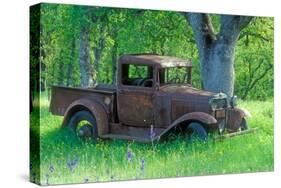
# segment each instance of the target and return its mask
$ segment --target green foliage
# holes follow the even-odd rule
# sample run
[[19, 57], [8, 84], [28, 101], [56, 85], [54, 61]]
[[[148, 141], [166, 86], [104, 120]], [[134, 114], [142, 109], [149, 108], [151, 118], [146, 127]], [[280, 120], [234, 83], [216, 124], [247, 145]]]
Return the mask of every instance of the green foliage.
[[128, 78], [147, 78], [148, 76], [148, 71], [149, 67], [147, 66], [143, 66], [139, 65], [137, 66], [133, 65], [129, 65], [128, 70], [129, 68], [128, 72], [129, 70], [128, 74]]
[[[264, 102], [252, 101], [240, 101], [240, 105], [250, 111], [253, 117], [248, 119], [249, 127], [257, 127], [258, 131], [251, 134], [236, 137], [226, 140], [215, 142], [211, 139], [206, 143], [188, 143], [180, 137], [175, 140], [162, 143], [157, 143], [153, 145], [116, 140], [99, 140], [97, 144], [89, 142], [84, 142], [75, 138], [66, 130], [61, 130], [62, 117], [52, 116], [48, 110], [48, 103], [47, 96], [43, 94], [40, 101], [40, 157], [41, 161], [40, 165], [41, 169], [40, 174], [42, 185], [51, 184], [72, 183], [85, 182], [88, 178], [88, 182], [136, 179], [203, 175], [233, 173], [239, 173], [263, 171], [272, 171], [274, 162], [273, 157], [273, 127], [274, 118], [273, 113], [273, 100], [269, 100]], [[37, 130], [38, 123], [38, 117], [35, 110], [31, 115], [31, 130]], [[33, 162], [38, 162], [38, 158], [32, 155]], [[37, 169], [31, 169], [31, 175], [35, 172], [39, 173]], [[128, 160], [128, 150], [132, 155], [131, 160]], [[39, 110], [38, 104], [36, 104], [35, 109]]]
[[[161, 144], [148, 145], [123, 141], [99, 141], [97, 145], [72, 138], [67, 130], [59, 129], [63, 118], [52, 116], [48, 110], [49, 102], [44, 93], [40, 101], [40, 113], [38, 103], [34, 103], [36, 109], [31, 115], [31, 134], [38, 136], [39, 126], [38, 118], [40, 114], [40, 155], [41, 163], [39, 164], [39, 156], [30, 156], [36, 168], [31, 170], [31, 180], [41, 178], [41, 183], [46, 184], [90, 182], [115, 180], [185, 176], [263, 171], [273, 171], [273, 43], [273, 18], [256, 17], [241, 33], [235, 53], [235, 94], [249, 101], [241, 101], [241, 105], [252, 113], [253, 117], [249, 119], [249, 126], [260, 128], [257, 133], [237, 137], [221, 142], [214, 142], [210, 139], [206, 144], [198, 143], [188, 144], [181, 138]], [[187, 23], [183, 15], [177, 12], [96, 7], [52, 4], [41, 4], [41, 12], [35, 11], [31, 16], [31, 73], [31, 84], [32, 90], [39, 90], [39, 68], [41, 72], [40, 82], [43, 89], [52, 85], [80, 86], [80, 45], [79, 40], [83, 29], [89, 31], [89, 47], [90, 61], [93, 71], [93, 79], [100, 83], [113, 84], [116, 70], [118, 57], [123, 54], [146, 53], [155, 53], [189, 59], [193, 61], [192, 82], [193, 87], [201, 88], [201, 80], [199, 58], [191, 27]], [[219, 30], [220, 24], [220, 16], [212, 14], [211, 18], [213, 22], [215, 32]], [[132, 152], [132, 163], [127, 160], [128, 149]], [[36, 23], [39, 13], [41, 13], [40, 24]], [[35, 43], [40, 33], [40, 45]], [[37, 166], [41, 165], [41, 172]]]
[[243, 30], [240, 36], [240, 39], [236, 48], [236, 59], [235, 70], [236, 74], [235, 89], [236, 93], [240, 94], [242, 98], [257, 99], [265, 100], [265, 99], [273, 97], [273, 87], [274, 83], [273, 72], [273, 47], [274, 43], [273, 36], [273, 32], [274, 22], [273, 18], [256, 18], [247, 28]]
[[[89, 33], [89, 51], [91, 68], [93, 71], [92, 79], [100, 83], [115, 84], [117, 61], [119, 56], [123, 54], [146, 53], [155, 53], [163, 55], [168, 55], [186, 59], [191, 59], [194, 66], [192, 73], [192, 83], [194, 87], [201, 88], [201, 79], [198, 53], [192, 31], [183, 15], [177, 12], [112, 8], [50, 4], [41, 4], [41, 11], [40, 34], [41, 37], [40, 54], [42, 82], [47, 88], [53, 85], [79, 86], [81, 82], [80, 77], [81, 72], [79, 65], [80, 61], [79, 56], [80, 43], [79, 42], [81, 31], [85, 28]], [[246, 29], [242, 30], [236, 49], [235, 58], [235, 94], [245, 99], [260, 99], [262, 100], [273, 97], [273, 18], [256, 17]], [[213, 22], [215, 32], [219, 30], [220, 24], [220, 15], [212, 15], [211, 18]], [[35, 67], [35, 57], [31, 55], [32, 67]]]

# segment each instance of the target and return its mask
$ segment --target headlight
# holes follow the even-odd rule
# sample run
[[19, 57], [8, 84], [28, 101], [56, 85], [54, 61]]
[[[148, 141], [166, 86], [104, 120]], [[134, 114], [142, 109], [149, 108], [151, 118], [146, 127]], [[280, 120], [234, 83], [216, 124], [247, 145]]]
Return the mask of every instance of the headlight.
[[227, 106], [227, 95], [223, 93], [219, 93], [217, 94], [216, 94], [211, 98], [209, 102], [210, 106], [213, 111], [217, 109], [226, 108]]
[[231, 96], [230, 102], [230, 106], [233, 108], [237, 106], [237, 96], [233, 96], [232, 98]]

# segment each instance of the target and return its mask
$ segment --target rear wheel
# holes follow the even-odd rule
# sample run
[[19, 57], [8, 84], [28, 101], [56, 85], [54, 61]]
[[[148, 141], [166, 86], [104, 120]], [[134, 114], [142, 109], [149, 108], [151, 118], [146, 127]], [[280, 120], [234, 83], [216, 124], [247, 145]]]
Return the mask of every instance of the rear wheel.
[[98, 135], [97, 128], [96, 120], [95, 118], [90, 112], [86, 111], [78, 111], [80, 112], [76, 112], [71, 118], [68, 124], [68, 126], [76, 136], [77, 136], [84, 140], [88, 140], [91, 139], [95, 141], [96, 140]]
[[188, 136], [188, 141], [191, 141], [192, 142], [196, 140], [205, 141], [208, 139], [208, 135], [207, 132], [201, 123], [195, 122], [193, 122], [189, 124], [187, 128], [187, 134], [188, 132], [187, 138]]

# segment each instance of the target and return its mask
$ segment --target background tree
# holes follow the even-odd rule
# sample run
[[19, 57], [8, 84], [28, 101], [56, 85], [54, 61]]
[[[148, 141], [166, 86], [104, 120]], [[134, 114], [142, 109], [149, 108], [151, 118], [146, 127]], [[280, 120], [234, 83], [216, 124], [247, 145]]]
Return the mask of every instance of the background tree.
[[244, 29], [241, 33], [237, 44], [236, 51], [236, 58], [235, 70], [236, 74], [235, 87], [235, 93], [239, 93], [242, 99], [263, 99], [269, 96], [273, 96], [273, 63], [273, 49], [274, 44], [273, 35], [274, 30], [273, 25], [273, 18], [264, 18], [260, 17], [254, 19], [249, 26]]
[[222, 15], [221, 18], [220, 29], [218, 33], [215, 32], [212, 21], [210, 15], [206, 14], [198, 13], [185, 13], [187, 19], [192, 27], [199, 53], [200, 59], [201, 74], [202, 76], [204, 89], [209, 90], [215, 92], [224, 92], [229, 96], [233, 96], [234, 86], [234, 65], [235, 49], [239, 36], [241, 30], [248, 25], [252, 18], [247, 16], [242, 16]]
[[[245, 99], [255, 99], [264, 100], [273, 97], [273, 18], [258, 17], [252, 18], [251, 17], [187, 13], [183, 13], [168, 11], [161, 11], [130, 9], [110, 8], [87, 6], [48, 4], [42, 4], [40, 22], [40, 40], [40, 58], [31, 54], [31, 66], [41, 70], [40, 85], [35, 74], [31, 75], [33, 88], [43, 89], [49, 88], [53, 85], [60, 85], [74, 87], [84, 87], [93, 86], [98, 83], [115, 84], [116, 80], [116, 72], [118, 57], [123, 54], [150, 53], [173, 56], [185, 59], [191, 59], [193, 63], [192, 80], [192, 85], [197, 88], [203, 88], [217, 92], [222, 91], [232, 95], [234, 89], [235, 94]], [[31, 38], [36, 36], [36, 29]]]

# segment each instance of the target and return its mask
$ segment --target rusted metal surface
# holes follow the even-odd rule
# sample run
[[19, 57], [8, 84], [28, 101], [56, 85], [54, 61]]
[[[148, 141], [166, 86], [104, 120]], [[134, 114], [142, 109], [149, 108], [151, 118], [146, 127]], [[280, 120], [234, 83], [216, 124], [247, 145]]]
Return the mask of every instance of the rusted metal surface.
[[105, 137], [110, 138], [113, 136], [119, 135], [120, 136], [115, 138], [120, 138], [120, 139], [124, 138], [128, 138], [128, 140], [133, 140], [145, 143], [157, 140], [161, 133], [165, 130], [164, 128], [154, 127], [153, 126], [152, 132], [153, 130], [153, 134], [151, 134], [151, 126], [141, 127], [135, 126], [131, 126], [113, 123], [111, 123], [110, 126], [110, 133], [105, 136]]
[[211, 129], [217, 122], [217, 120], [212, 116], [203, 112], [191, 112], [193, 113], [189, 113], [182, 116], [176, 120], [159, 135], [158, 136], [160, 140], [160, 137], [165, 137], [169, 135], [169, 133], [173, 132], [177, 126], [184, 126], [186, 127], [189, 123], [194, 121], [204, 123], [202, 124], [209, 126], [205, 128]]
[[[93, 98], [97, 101], [101, 101], [100, 102], [102, 105], [105, 98], [106, 97], [112, 97], [115, 93], [116, 91], [103, 90], [99, 89], [89, 88], [70, 88], [58, 86], [53, 86], [52, 89], [52, 93], [50, 106], [50, 110], [53, 114], [58, 115], [63, 115], [70, 104], [75, 101], [84, 98]], [[106, 110], [110, 111], [110, 106], [109, 106], [105, 108], [108, 109]]]
[[171, 99], [170, 95], [168, 95], [162, 92], [156, 92], [153, 97], [153, 114], [155, 114], [154, 117], [154, 123], [156, 127], [163, 127], [163, 128], [167, 127], [172, 123], [171, 114]]
[[152, 99], [153, 91], [146, 90], [140, 89], [139, 90], [135, 89], [125, 88], [123, 87], [122, 89], [120, 88], [117, 93], [117, 105], [119, 120], [124, 124], [135, 126], [149, 126], [154, 123], [153, 120], [153, 101]]
[[225, 118], [226, 114], [226, 111], [224, 110], [216, 110], [215, 112], [215, 116], [217, 119], [224, 118]]
[[167, 56], [151, 55], [139, 54], [141, 55], [124, 55], [119, 58], [119, 63], [133, 64], [146, 65], [150, 65], [155, 66], [160, 68], [160, 67], [164, 68], [165, 67], [173, 67], [177, 66], [188, 67], [192, 67], [192, 65], [191, 61], [187, 60], [184, 60], [179, 58]]
[[212, 116], [206, 113], [202, 112], [189, 112], [191, 113], [187, 113], [176, 120], [174, 121], [172, 125], [176, 125], [182, 122], [189, 121], [198, 121], [204, 124], [213, 124], [217, 123], [217, 120]]
[[241, 109], [237, 108], [231, 108], [227, 110], [227, 126], [228, 132], [236, 132], [240, 127], [241, 121], [242, 123], [242, 118], [246, 117], [245, 116], [244, 112]]
[[[52, 98], [50, 106], [50, 110], [54, 115], [65, 115], [63, 124], [67, 124], [67, 122], [76, 111], [83, 110], [89, 110], [97, 120], [99, 137], [104, 138], [111, 138], [135, 140], [142, 142], [147, 142], [154, 141], [166, 136], [178, 126], [186, 126], [191, 122], [199, 122], [209, 131], [214, 131], [225, 130], [229, 132], [235, 132], [239, 130], [242, 119], [246, 116], [241, 109], [229, 106], [232, 105], [226, 95], [222, 93], [217, 94], [210, 92], [197, 89], [188, 84], [168, 84], [160, 85], [160, 72], [161, 68], [182, 66], [187, 67], [187, 71], [192, 67], [191, 62], [173, 57], [152, 55], [125, 55], [120, 57], [118, 64], [117, 81], [117, 86], [99, 85], [93, 88], [78, 88], [52, 87]], [[152, 84], [148, 86], [140, 85], [133, 85], [126, 81], [128, 73], [128, 66], [121, 66], [125, 64], [149, 65], [149, 79]], [[153, 136], [150, 135], [153, 128]]]
[[105, 134], [107, 134], [109, 131], [109, 120], [108, 113], [103, 105], [99, 102], [92, 98], [85, 98], [77, 100], [70, 104], [66, 111], [65, 111], [63, 123], [63, 126], [66, 126], [71, 117], [77, 112], [81, 111], [82, 110], [86, 110], [90, 111], [95, 118], [97, 123], [98, 134], [99, 136]]

